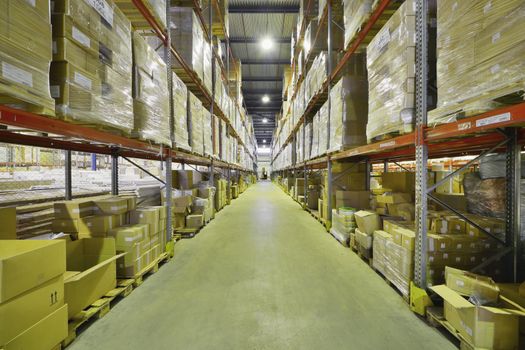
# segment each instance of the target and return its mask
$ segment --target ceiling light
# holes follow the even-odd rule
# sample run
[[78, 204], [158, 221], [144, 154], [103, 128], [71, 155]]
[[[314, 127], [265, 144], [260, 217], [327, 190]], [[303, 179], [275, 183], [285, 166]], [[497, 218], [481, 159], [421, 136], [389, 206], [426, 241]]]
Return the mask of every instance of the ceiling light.
[[262, 98], [262, 102], [264, 103], [268, 103], [270, 100], [269, 96], [268, 95], [264, 95]]
[[263, 118], [262, 120], [263, 121], [261, 122], [266, 124], [268, 121], [268, 119], [267, 118]]
[[263, 143], [266, 143], [267, 142], [266, 139], [263, 139]]
[[267, 37], [262, 38], [260, 41], [260, 46], [265, 50], [270, 50], [273, 48], [274, 44], [274, 42], [272, 38], [267, 36]]

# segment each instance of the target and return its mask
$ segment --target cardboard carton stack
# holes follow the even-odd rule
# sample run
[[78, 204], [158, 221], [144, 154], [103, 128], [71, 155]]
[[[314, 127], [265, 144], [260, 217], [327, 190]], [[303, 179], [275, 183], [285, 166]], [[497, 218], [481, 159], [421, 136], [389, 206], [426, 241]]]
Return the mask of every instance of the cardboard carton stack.
[[227, 203], [228, 205], [227, 196], [227, 180], [221, 179], [215, 179], [215, 186], [216, 190], [215, 197], [215, 207], [217, 211], [221, 210]]
[[174, 119], [174, 147], [186, 150], [191, 150], [189, 141], [188, 126], [188, 93], [187, 88], [183, 81], [173, 72], [173, 97]]
[[[142, 15], [137, 15], [138, 10], [132, 0], [115, 0], [115, 2], [132, 23], [134, 28], [138, 30], [148, 30], [152, 27]], [[166, 29], [166, 0], [144, 0], [143, 3], [153, 16], [162, 29]]]
[[336, 209], [332, 209], [332, 226], [330, 232], [333, 236], [341, 242], [346, 243], [350, 240], [356, 228], [356, 224], [354, 216], [355, 211], [356, 210], [352, 208], [343, 207]]
[[525, 53], [525, 35], [521, 29], [525, 15], [525, 4], [518, 0], [491, 1], [487, 0], [473, 1], [448, 1], [438, 1], [437, 18], [438, 35], [437, 40], [437, 66], [438, 108], [429, 113], [429, 123], [443, 123], [455, 120], [458, 109], [462, 116], [474, 114], [500, 106], [495, 100], [500, 97], [518, 91], [524, 79], [524, 63], [521, 58]]
[[387, 242], [392, 240], [392, 235], [385, 231], [381, 230], [376, 230], [373, 234], [373, 267], [385, 276], [387, 275], [386, 271], [387, 257]]
[[477, 349], [520, 349], [520, 317], [525, 315], [522, 309], [502, 297], [500, 289], [493, 280], [485, 276], [475, 274], [460, 270], [447, 267], [445, 271], [445, 284], [435, 286], [430, 288], [444, 300], [444, 316], [452, 328], [456, 330], [466, 342]]
[[61, 343], [68, 335], [68, 307], [65, 303], [64, 296], [64, 274], [66, 270], [66, 255], [65, 240], [44, 241], [26, 240], [4, 240], [0, 245], [0, 347], [7, 349], [51, 349]]
[[90, 124], [106, 126], [129, 133], [133, 127], [132, 81], [131, 71], [132, 61], [131, 26], [129, 21], [112, 1], [107, 1], [106, 6], [96, 6], [95, 2], [59, 0], [54, 2], [52, 19], [53, 29], [53, 61], [50, 72], [51, 95], [55, 98], [57, 115], [68, 120]]
[[192, 206], [192, 214], [198, 215], [202, 215], [203, 219], [203, 223], [207, 223], [214, 217], [215, 211], [215, 199], [214, 201], [215, 193], [215, 187], [209, 186], [207, 182], [199, 183], [198, 192], [198, 196], [194, 198]]
[[169, 111], [169, 94], [167, 88], [167, 69], [165, 64], [159, 55], [147, 44], [145, 40], [138, 32], [133, 32], [133, 101], [134, 119], [133, 136], [160, 144], [171, 146], [170, 134]]
[[367, 127], [367, 138], [370, 142], [390, 133], [402, 134], [413, 131], [415, 96], [415, 85], [414, 81], [415, 73], [415, 4], [414, 0], [405, 1], [367, 46], [367, 58], [369, 89], [369, 115]]
[[204, 155], [204, 115], [205, 111], [200, 100], [192, 93], [188, 90], [188, 124], [191, 128], [190, 141], [191, 150], [196, 153], [200, 155]]
[[378, 214], [372, 211], [362, 210], [355, 213], [355, 220], [357, 227], [355, 230], [355, 240], [356, 246], [359, 252], [364, 256], [368, 258], [372, 258], [373, 236], [374, 232], [381, 229], [381, 222]]
[[4, 0], [0, 12], [0, 63], [2, 67], [0, 74], [0, 103], [12, 105], [13, 107], [35, 112], [39, 112], [48, 115], [54, 115], [55, 104], [50, 94], [49, 85], [49, 68], [52, 57], [51, 24], [50, 19], [49, 4], [47, 0], [26, 1], [22, 0]]
[[344, 47], [348, 47], [349, 43], [351, 42], [355, 35], [361, 28], [363, 24], [368, 17], [372, 10], [374, 2], [373, 0], [343, 0], [343, 6], [344, 10], [343, 14], [344, 26]]
[[377, 213], [383, 215], [388, 215], [397, 217], [401, 217], [405, 220], [414, 220], [415, 210], [414, 206], [415, 180], [415, 172], [386, 172], [381, 175], [382, 188], [376, 189], [373, 190], [373, 196], [372, 200], [373, 206]]
[[117, 275], [116, 260], [122, 257], [122, 255], [117, 255], [115, 241], [113, 238], [84, 238], [74, 241], [68, 241], [66, 245], [66, 260], [67, 270], [64, 276], [65, 288], [65, 300], [68, 305], [68, 318], [71, 319], [78, 315], [81, 311], [108, 293], [108, 292], [116, 287], [116, 279]]

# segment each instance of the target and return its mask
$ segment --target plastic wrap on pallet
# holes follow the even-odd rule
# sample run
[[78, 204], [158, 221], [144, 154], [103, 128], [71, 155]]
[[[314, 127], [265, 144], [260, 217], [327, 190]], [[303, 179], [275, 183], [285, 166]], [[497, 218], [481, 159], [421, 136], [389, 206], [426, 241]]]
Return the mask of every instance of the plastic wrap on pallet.
[[374, 256], [373, 261], [373, 267], [384, 275], [386, 274], [386, 267], [387, 259], [386, 242], [392, 239], [392, 236], [388, 233], [384, 231], [375, 231], [373, 235], [373, 252]]
[[344, 46], [347, 47], [350, 42], [361, 28], [364, 23], [372, 11], [372, 7], [375, 2], [372, 0], [343, 0], [344, 12], [343, 11], [344, 27]]
[[367, 137], [369, 141], [390, 133], [397, 133], [401, 134], [412, 131], [414, 122], [415, 92], [415, 29], [414, 2], [411, 0], [404, 3], [400, 7], [377, 34], [368, 46], [367, 51], [367, 58], [369, 89], [369, 116], [367, 128]]
[[166, 22], [167, 24], [166, 15], [166, 0], [145, 0], [145, 5], [149, 8], [153, 15], [159, 22], [162, 28], [166, 28]]
[[312, 158], [312, 132], [313, 134], [312, 125], [312, 121], [310, 121], [306, 123], [305, 130], [305, 149], [304, 160], [308, 160]]
[[525, 34], [522, 29], [525, 18], [525, 4], [521, 0], [481, 1], [458, 1], [446, 0], [438, 1], [437, 22], [438, 33], [437, 40], [437, 68], [438, 108], [429, 113], [429, 123], [441, 123], [453, 121], [459, 116], [469, 115], [495, 108], [507, 101], [495, 99], [522, 90], [525, 76], [525, 62], [522, 58], [525, 54]]
[[47, 0], [37, 0], [32, 3], [25, 1], [4, 1], [0, 13], [0, 104], [6, 104], [19, 109], [50, 115], [54, 115], [55, 102], [51, 96], [49, 86], [49, 69], [52, 57], [51, 28], [49, 6]]
[[328, 104], [326, 101], [320, 109], [318, 113], [319, 117], [319, 133], [318, 154], [319, 156], [324, 155], [327, 151], [328, 143], [327, 145], [328, 139], [328, 129], [327, 131], [328, 123]]
[[188, 111], [187, 107], [188, 99], [188, 92], [186, 86], [174, 72], [173, 75], [173, 97], [174, 119], [174, 147], [181, 148], [185, 150], [192, 150], [189, 145], [188, 122]]
[[485, 216], [503, 218], [505, 215], [505, 192], [506, 178], [497, 178], [481, 179], [479, 173], [475, 172], [476, 173], [468, 173], [464, 175], [463, 183], [468, 212], [474, 214]]
[[212, 116], [209, 111], [210, 110], [204, 109], [202, 110], [203, 120], [202, 118], [203, 137], [204, 155], [210, 156], [213, 155], [212, 129]]
[[366, 68], [364, 65], [364, 56], [361, 56], [363, 62], [361, 71], [352, 76], [343, 76], [335, 86], [331, 89], [330, 136], [330, 147], [329, 152], [331, 152], [366, 144], [366, 127], [368, 116]]
[[403, 295], [408, 296], [409, 294], [409, 288], [410, 282], [413, 278], [414, 266], [414, 253], [406, 248], [396, 244], [393, 241], [387, 240], [385, 244], [386, 250], [386, 257], [385, 274], [387, 278]]
[[[213, 77], [212, 78], [213, 73], [212, 68], [212, 48], [210, 44], [205, 41], [203, 44], [202, 63], [203, 61], [203, 79], [204, 85], [211, 94], [213, 85], [212, 81]], [[220, 71], [220, 67], [217, 66], [215, 70]]]
[[135, 32], [133, 37], [134, 77], [134, 132], [138, 134], [140, 138], [153, 141], [159, 144], [171, 145], [169, 127], [169, 95], [167, 89], [167, 67], [160, 57], [146, 42], [138, 32]]
[[87, 2], [55, 1], [52, 15], [54, 44], [53, 61], [50, 72], [51, 95], [56, 99], [56, 112], [59, 117], [83, 123], [104, 126], [129, 133], [133, 127], [132, 73], [130, 68], [132, 64], [131, 24], [125, 16], [112, 2], [108, 2], [105, 11]]
[[[177, 51], [185, 62], [198, 76], [202, 81], [204, 77], [203, 71], [204, 67], [203, 57], [205, 50], [204, 44], [205, 44], [203, 31], [200, 22], [191, 7], [170, 7], [170, 21], [171, 38], [173, 46], [177, 48]], [[173, 67], [182, 68], [177, 59], [173, 59]]]
[[203, 123], [203, 113], [205, 110], [202, 105], [201, 101], [192, 93], [188, 91], [188, 115], [189, 125], [191, 129], [190, 138], [191, 150], [196, 153], [202, 155], [204, 154], [204, 147], [203, 142], [204, 138]]
[[355, 239], [357, 244], [362, 248], [368, 250], [368, 249], [372, 249], [373, 245], [373, 236], [361, 231], [357, 228], [355, 231]]
[[[479, 164], [479, 171], [481, 179], [498, 178], [502, 178], [506, 177], [506, 154], [490, 154], [480, 159]], [[521, 162], [521, 177], [525, 179], [525, 159], [522, 158]]]

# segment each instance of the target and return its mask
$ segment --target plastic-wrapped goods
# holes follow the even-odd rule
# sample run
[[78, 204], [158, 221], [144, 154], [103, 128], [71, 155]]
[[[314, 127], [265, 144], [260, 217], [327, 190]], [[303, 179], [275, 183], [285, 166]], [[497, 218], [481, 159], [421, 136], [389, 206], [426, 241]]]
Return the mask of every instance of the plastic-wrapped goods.
[[[506, 154], [490, 154], [480, 159], [479, 164], [479, 171], [481, 179], [498, 178], [502, 178], [506, 177]], [[525, 159], [522, 159], [521, 168], [521, 177], [525, 179]]]
[[374, 256], [373, 261], [373, 267], [384, 275], [385, 275], [387, 259], [386, 245], [387, 241], [392, 241], [392, 235], [384, 231], [376, 230], [378, 231], [374, 231], [373, 238], [373, 252]]
[[135, 77], [133, 80], [134, 86], [134, 133], [142, 139], [153, 141], [159, 144], [171, 145], [170, 139], [169, 110], [169, 95], [167, 89], [167, 67], [160, 57], [146, 42], [138, 32], [134, 32], [133, 41], [133, 49], [134, 64], [133, 69]]
[[204, 154], [204, 145], [203, 143], [204, 139], [203, 122], [204, 114], [203, 116], [205, 110], [202, 105], [201, 101], [192, 93], [188, 91], [188, 114], [189, 126], [191, 131], [190, 136], [190, 140], [191, 150], [196, 153], [202, 155]]
[[204, 109], [203, 109], [202, 113], [203, 117], [202, 121], [203, 137], [204, 155], [210, 156], [213, 155], [212, 129], [212, 116], [209, 111], [210, 110]]
[[[205, 44], [203, 31], [199, 21], [191, 7], [171, 7], [170, 12], [171, 20], [170, 24], [171, 38], [173, 46], [177, 48], [177, 51], [188, 66], [203, 80], [204, 76], [203, 70], [204, 68], [203, 56], [205, 51]], [[177, 68], [181, 68], [180, 64], [175, 58], [173, 61], [173, 67]], [[211, 64], [211, 56], [209, 61]]]
[[[123, 13], [127, 16], [132, 23], [134, 28], [137, 30], [149, 30], [151, 26], [142, 15], [138, 14], [137, 8], [132, 0], [115, 0], [115, 2], [119, 7]], [[149, 11], [153, 16], [162, 29], [166, 29], [166, 0], [144, 0], [143, 3]]]
[[214, 146], [214, 150], [213, 155], [218, 158], [219, 158], [220, 154], [220, 145], [221, 125], [220, 120], [217, 116], [213, 116], [212, 121], [213, 119], [213, 125], [214, 125], [213, 129], [214, 137], [213, 135]]
[[306, 123], [305, 130], [305, 147], [304, 160], [308, 160], [312, 158], [312, 136], [313, 132], [312, 127], [313, 123], [310, 121]]
[[[202, 58], [203, 66], [203, 75], [202, 79], [204, 83], [204, 85], [211, 94], [213, 86], [212, 79], [212, 48], [210, 44], [204, 41], [203, 46]], [[216, 70], [220, 72], [220, 67], [216, 67]]]
[[133, 127], [132, 73], [130, 69], [132, 62], [131, 24], [120, 10], [111, 2], [107, 2], [107, 6], [102, 9], [88, 2], [82, 1], [54, 0], [52, 21], [53, 25], [53, 61], [50, 71], [51, 95], [56, 99], [56, 114], [60, 117], [82, 123], [106, 126], [129, 133]]
[[[158, 21], [162, 28], [166, 28], [166, 22], [167, 24], [166, 15], [166, 0], [145, 0], [144, 2], [147, 7], [148, 7], [155, 18]], [[117, 2], [123, 1], [121, 0], [117, 0]]]
[[352, 40], [359, 31], [366, 20], [371, 13], [373, 8], [374, 0], [343, 0], [344, 12], [343, 14], [344, 18], [344, 46], [347, 47]]
[[328, 144], [327, 145], [328, 139], [328, 129], [327, 131], [328, 123], [328, 104], [329, 103], [325, 102], [318, 112], [319, 118], [318, 131], [319, 129], [318, 144], [318, 156], [322, 156], [326, 153]]
[[337, 84], [331, 90], [330, 136], [330, 145], [329, 152], [341, 150], [366, 144], [366, 127], [368, 115], [366, 69], [365, 75], [343, 76]]
[[525, 34], [522, 29], [525, 18], [525, 3], [520, 0], [493, 0], [461, 1], [445, 0], [438, 1], [437, 18], [438, 29], [437, 44], [438, 49], [437, 66], [438, 108], [429, 113], [429, 123], [441, 123], [453, 121], [457, 118], [494, 108], [500, 105], [495, 99], [522, 90], [525, 76], [525, 62], [522, 58], [525, 54]]
[[303, 133], [303, 129], [304, 128], [300, 127], [296, 134], [296, 161], [297, 163], [301, 163], [304, 159], [304, 152]]
[[385, 274], [388, 280], [405, 296], [409, 296], [409, 288], [410, 282], [413, 278], [414, 268], [414, 252], [387, 239], [385, 243], [386, 254]]
[[354, 211], [350, 210], [342, 210], [332, 209], [332, 225], [331, 232], [339, 241], [343, 242], [347, 242], [350, 238], [350, 234], [354, 232], [356, 227], [354, 216]]
[[49, 68], [52, 53], [50, 13], [48, 1], [44, 0], [29, 1], [17, 0], [3, 0], [0, 5], [0, 104], [7, 104], [15, 108], [54, 116], [54, 101], [51, 97], [49, 89]]
[[505, 217], [505, 190], [506, 178], [497, 178], [481, 179], [479, 173], [466, 173], [464, 177], [463, 183], [465, 195], [467, 202], [468, 213], [492, 217]]
[[174, 147], [186, 150], [192, 150], [189, 145], [188, 122], [188, 113], [187, 109], [188, 97], [187, 87], [174, 72], [173, 75], [173, 97], [174, 119]]
[[367, 137], [369, 141], [376, 140], [390, 133], [400, 134], [411, 132], [414, 124], [415, 90], [415, 5], [414, 0], [406, 0], [388, 21], [369, 44], [367, 50], [367, 58], [369, 89], [369, 116], [367, 128]]

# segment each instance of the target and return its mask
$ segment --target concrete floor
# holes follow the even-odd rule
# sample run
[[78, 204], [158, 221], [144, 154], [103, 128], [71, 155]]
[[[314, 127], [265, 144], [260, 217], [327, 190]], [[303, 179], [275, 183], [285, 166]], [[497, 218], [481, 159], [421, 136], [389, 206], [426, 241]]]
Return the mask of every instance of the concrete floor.
[[176, 245], [175, 257], [129, 296], [116, 305], [104, 318], [95, 322], [71, 345], [70, 349], [369, 349], [454, 349], [453, 344], [414, 315], [400, 296], [350, 250], [342, 246], [324, 231], [323, 227], [278, 188], [269, 182], [262, 182], [250, 188], [222, 212], [192, 240], [183, 240]]

